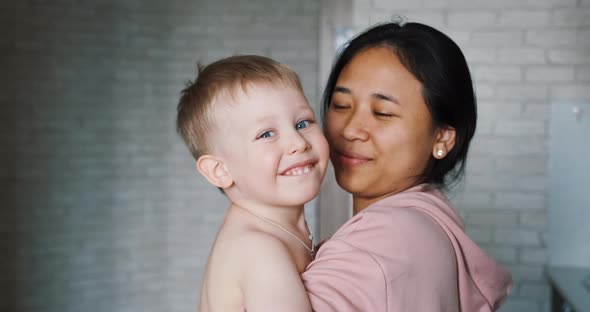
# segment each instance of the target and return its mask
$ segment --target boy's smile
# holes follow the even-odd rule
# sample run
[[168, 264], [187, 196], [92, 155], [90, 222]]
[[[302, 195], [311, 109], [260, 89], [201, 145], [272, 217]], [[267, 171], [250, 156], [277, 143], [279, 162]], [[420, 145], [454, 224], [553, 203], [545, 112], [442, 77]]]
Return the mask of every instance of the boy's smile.
[[309, 160], [299, 163], [298, 163], [290, 167], [282, 172], [281, 175], [286, 176], [297, 176], [308, 173], [314, 168], [318, 161], [316, 160]]

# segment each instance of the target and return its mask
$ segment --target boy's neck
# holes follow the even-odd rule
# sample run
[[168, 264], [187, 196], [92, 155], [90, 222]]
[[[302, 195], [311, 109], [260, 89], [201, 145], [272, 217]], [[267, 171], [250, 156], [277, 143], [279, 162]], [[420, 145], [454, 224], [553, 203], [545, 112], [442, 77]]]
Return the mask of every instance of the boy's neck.
[[271, 206], [246, 200], [239, 201], [232, 201], [232, 205], [240, 209], [244, 209], [255, 215], [278, 223], [284, 226], [292, 226], [298, 228], [306, 228], [304, 209], [304, 205], [294, 206]]

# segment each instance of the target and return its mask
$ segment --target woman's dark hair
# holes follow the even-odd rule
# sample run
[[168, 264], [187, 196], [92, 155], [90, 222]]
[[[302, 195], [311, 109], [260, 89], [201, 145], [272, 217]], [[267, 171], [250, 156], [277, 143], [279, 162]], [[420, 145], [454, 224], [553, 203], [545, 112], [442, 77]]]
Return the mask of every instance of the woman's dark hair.
[[465, 162], [470, 142], [475, 132], [477, 115], [476, 101], [469, 69], [463, 54], [458, 46], [447, 36], [441, 32], [429, 26], [418, 23], [409, 23], [393, 22], [375, 26], [362, 33], [351, 40], [337, 58], [330, 75], [323, 96], [322, 115], [324, 121], [331, 102], [332, 94], [339, 76], [344, 67], [360, 52], [373, 47], [389, 47], [401, 62], [422, 84], [422, 94], [425, 102], [431, 114], [434, 126], [439, 127], [453, 127], [456, 131], [456, 138], [454, 147], [445, 157], [439, 160], [432, 157], [419, 182], [424, 183], [430, 183], [439, 187], [445, 187], [457, 181], [462, 177], [465, 167]]

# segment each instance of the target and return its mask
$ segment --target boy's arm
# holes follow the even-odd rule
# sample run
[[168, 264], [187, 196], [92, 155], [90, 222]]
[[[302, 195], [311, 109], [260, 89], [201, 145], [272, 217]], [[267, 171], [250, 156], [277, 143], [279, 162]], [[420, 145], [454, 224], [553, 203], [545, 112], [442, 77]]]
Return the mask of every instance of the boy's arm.
[[307, 294], [288, 249], [279, 239], [263, 233], [256, 233], [244, 239], [243, 250], [244, 259], [236, 259], [236, 261], [243, 261], [241, 284], [247, 311], [254, 311], [258, 312], [271, 311], [299, 312], [304, 311], [312, 311]]

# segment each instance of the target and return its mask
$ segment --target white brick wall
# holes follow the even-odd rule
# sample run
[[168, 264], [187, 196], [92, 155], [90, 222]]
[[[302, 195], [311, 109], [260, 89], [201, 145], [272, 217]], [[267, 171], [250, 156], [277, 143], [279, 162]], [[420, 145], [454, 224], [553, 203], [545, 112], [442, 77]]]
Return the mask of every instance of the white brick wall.
[[547, 51], [548, 59], [550, 64], [567, 65], [585, 65], [590, 64], [590, 58], [588, 58], [588, 53], [583, 49], [578, 48], [573, 50], [566, 48], [560, 49], [556, 48], [554, 49], [550, 49]]
[[576, 77], [578, 81], [582, 82], [586, 82], [590, 81], [590, 66], [577, 66], [577, 73]]
[[479, 114], [478, 127], [467, 166], [467, 177], [452, 197], [465, 218], [467, 233], [493, 256], [507, 266], [513, 274], [515, 285], [513, 294], [501, 311], [549, 311], [549, 289], [543, 274], [543, 267], [548, 257], [545, 242], [547, 226], [547, 194], [548, 124], [552, 103], [561, 100], [590, 100], [590, 32], [586, 29], [590, 24], [590, 0], [584, 0], [373, 0], [356, 0], [355, 5], [354, 24], [358, 32], [374, 22], [386, 21], [399, 15], [437, 27], [455, 40], [464, 51], [473, 75], [478, 101]]
[[542, 30], [533, 30], [525, 32], [525, 39], [524, 41], [526, 45], [533, 46], [549, 47], [556, 46], [568, 46], [575, 45], [576, 41], [576, 30], [550, 30], [544, 29]]
[[201, 272], [227, 200], [197, 175], [193, 161], [173, 129], [178, 94], [186, 81], [194, 76], [197, 61], [206, 62], [236, 53], [260, 53], [288, 63], [300, 74], [311, 103], [317, 103], [318, 26], [319, 4], [313, 0], [295, 1], [254, 0], [250, 1], [110, 1], [4, 1], [0, 6], [0, 68], [0, 162], [2, 166], [0, 173], [0, 311], [195, 311]]
[[574, 67], [568, 66], [532, 66], [525, 69], [525, 80], [533, 82], [570, 82], [574, 80]]

